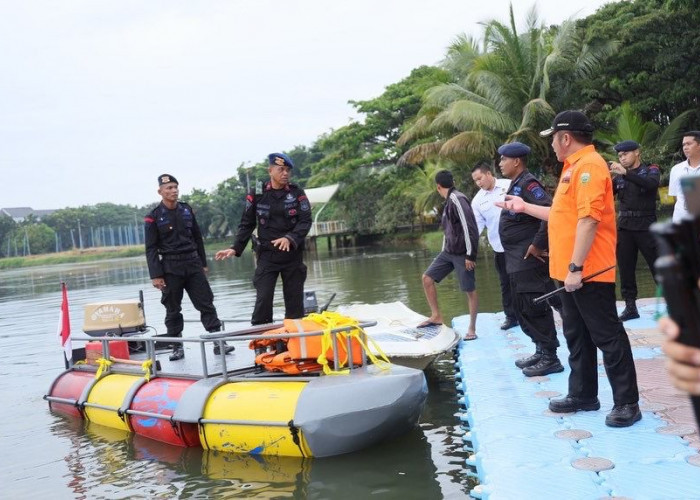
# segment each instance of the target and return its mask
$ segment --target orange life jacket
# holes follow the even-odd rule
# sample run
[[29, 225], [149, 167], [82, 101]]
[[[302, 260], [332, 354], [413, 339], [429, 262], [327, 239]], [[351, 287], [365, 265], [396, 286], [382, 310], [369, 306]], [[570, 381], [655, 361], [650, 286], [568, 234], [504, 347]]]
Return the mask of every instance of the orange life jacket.
[[[304, 373], [321, 370], [323, 366], [316, 361], [322, 354], [322, 336], [295, 337], [287, 339], [275, 339], [265, 338], [265, 335], [272, 335], [286, 333], [298, 333], [323, 331], [327, 327], [309, 319], [284, 319], [284, 327], [264, 332], [260, 338], [250, 342], [249, 347], [259, 353], [256, 357], [256, 363], [271, 371], [282, 371], [286, 373]], [[337, 337], [338, 358], [340, 367], [348, 365], [347, 335], [340, 332]], [[355, 337], [349, 337], [350, 341], [353, 365], [358, 366], [362, 365], [362, 347]], [[334, 351], [332, 346], [326, 349], [325, 356], [329, 363], [333, 363], [334, 357]], [[260, 353], [263, 348], [265, 352]], [[292, 367], [293, 363], [297, 367]]]

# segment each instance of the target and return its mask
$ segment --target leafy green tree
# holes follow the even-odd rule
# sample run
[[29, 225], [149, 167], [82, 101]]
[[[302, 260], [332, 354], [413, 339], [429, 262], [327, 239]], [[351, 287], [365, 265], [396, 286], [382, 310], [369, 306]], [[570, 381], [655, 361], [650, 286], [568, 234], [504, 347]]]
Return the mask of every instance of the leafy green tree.
[[658, 164], [662, 171], [662, 185], [667, 185], [670, 165], [666, 165], [668, 157], [672, 154], [686, 128], [688, 120], [693, 115], [692, 111], [686, 112], [675, 118], [668, 126], [663, 128], [651, 121], [644, 121], [639, 113], [634, 111], [630, 103], [625, 102], [617, 109], [614, 131], [601, 131], [596, 134], [596, 138], [602, 144], [601, 153], [608, 158], [616, 160], [617, 156], [612, 149], [613, 145], [621, 141], [630, 139], [634, 140], [640, 144], [643, 156], [645, 162]]
[[202, 233], [205, 238], [210, 236], [210, 227], [214, 218], [219, 212], [213, 205], [210, 195], [205, 190], [194, 188], [190, 194], [181, 197], [182, 201], [189, 204], [193, 208], [199, 226]]
[[538, 158], [551, 157], [551, 151], [546, 141], [539, 137], [538, 132], [547, 126], [556, 111], [548, 99], [550, 92], [560, 94], [570, 88], [569, 82], [589, 77], [614, 50], [613, 43], [600, 43], [596, 46], [583, 43], [582, 34], [572, 21], [566, 21], [558, 28], [549, 30], [539, 23], [534, 6], [526, 18], [526, 30], [521, 34], [517, 29], [511, 5], [508, 25], [493, 19], [485, 24], [483, 50], [479, 51], [475, 42], [465, 37], [457, 41], [448, 54], [447, 67], [454, 67], [454, 60], [461, 60], [467, 69], [456, 74], [461, 80], [431, 88], [425, 95], [425, 103], [417, 120], [399, 139], [399, 145], [413, 145], [401, 159], [401, 163], [418, 164], [434, 156], [450, 159], [459, 164], [472, 163], [476, 158], [494, 157], [496, 148], [504, 142], [519, 140], [529, 144]]
[[21, 256], [49, 253], [55, 251], [55, 231], [43, 223], [30, 222], [16, 227], [7, 235], [3, 245], [10, 248], [10, 255], [23, 255]]
[[0, 215], [0, 256], [8, 256], [7, 243], [9, 241], [11, 233], [14, 231], [17, 225], [14, 220], [10, 216], [6, 215]]
[[229, 230], [235, 232], [241, 218], [245, 205], [246, 188], [238, 179], [232, 177], [220, 183], [217, 186], [211, 195], [211, 206], [213, 217], [210, 223], [211, 235], [217, 237], [222, 237], [226, 235]]
[[311, 149], [322, 158], [311, 164], [312, 176], [309, 182], [309, 186], [319, 186], [337, 182], [354, 182], [359, 168], [380, 169], [393, 165], [403, 151], [395, 142], [400, 135], [407, 120], [414, 117], [421, 107], [421, 96], [426, 89], [449, 80], [449, 74], [441, 69], [428, 66], [421, 66], [411, 72], [409, 76], [398, 82], [388, 86], [381, 96], [370, 100], [350, 102], [364, 118], [363, 122], [354, 121], [347, 125], [322, 135]]
[[580, 25], [585, 31], [589, 43], [614, 38], [620, 41], [620, 49], [614, 58], [610, 58], [597, 74], [588, 87], [580, 89], [591, 102], [591, 108], [599, 113], [598, 121], [604, 123], [614, 121], [615, 108], [628, 100], [632, 109], [640, 114], [644, 121], [652, 121], [664, 127], [684, 111], [693, 111], [695, 123], [700, 122], [700, 103], [697, 83], [700, 79], [700, 44], [696, 35], [700, 19], [700, 9], [697, 1], [651, 0], [636, 0], [632, 2], [617, 2], [606, 4], [593, 15], [581, 21]]

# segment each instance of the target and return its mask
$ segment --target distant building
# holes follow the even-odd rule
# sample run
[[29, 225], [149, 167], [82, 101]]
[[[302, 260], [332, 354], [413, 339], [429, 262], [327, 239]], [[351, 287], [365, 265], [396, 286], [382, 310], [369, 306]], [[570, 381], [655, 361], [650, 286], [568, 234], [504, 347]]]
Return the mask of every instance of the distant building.
[[35, 210], [30, 207], [11, 207], [9, 208], [0, 208], [0, 216], [9, 216], [17, 223], [21, 223], [32, 214], [36, 220], [39, 221], [44, 217], [53, 213], [56, 210]]

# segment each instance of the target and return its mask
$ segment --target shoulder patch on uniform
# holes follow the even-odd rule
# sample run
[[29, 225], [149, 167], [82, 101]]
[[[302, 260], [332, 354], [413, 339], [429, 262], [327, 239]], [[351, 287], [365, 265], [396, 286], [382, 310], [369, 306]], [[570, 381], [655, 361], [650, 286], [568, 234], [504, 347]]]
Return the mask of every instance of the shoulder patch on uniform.
[[302, 193], [302, 194], [297, 197], [297, 199], [300, 204], [300, 209], [305, 212], [310, 210], [311, 209], [309, 200], [308, 199], [306, 195]]
[[155, 220], [152, 216], [148, 215], [144, 217], [144, 221], [146, 224], [150, 224], [154, 222]]
[[536, 181], [532, 181], [527, 185], [526, 189], [538, 200], [545, 198], [546, 194], [540, 183]]
[[582, 174], [580, 178], [582, 184], [585, 184], [589, 182], [590, 180], [590, 173], [586, 172]]
[[655, 164], [651, 164], [648, 169], [649, 169], [650, 172], [658, 172], [660, 171], [659, 166]]

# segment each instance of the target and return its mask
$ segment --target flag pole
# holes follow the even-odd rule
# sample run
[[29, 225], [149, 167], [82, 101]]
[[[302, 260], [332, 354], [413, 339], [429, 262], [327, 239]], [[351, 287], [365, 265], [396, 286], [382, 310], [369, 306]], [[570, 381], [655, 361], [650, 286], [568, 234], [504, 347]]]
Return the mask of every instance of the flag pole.
[[62, 299], [60, 313], [59, 317], [58, 334], [60, 345], [62, 345], [65, 368], [68, 369], [72, 368], [73, 364], [72, 355], [72, 348], [68, 300], [66, 283], [62, 281], [61, 284]]

